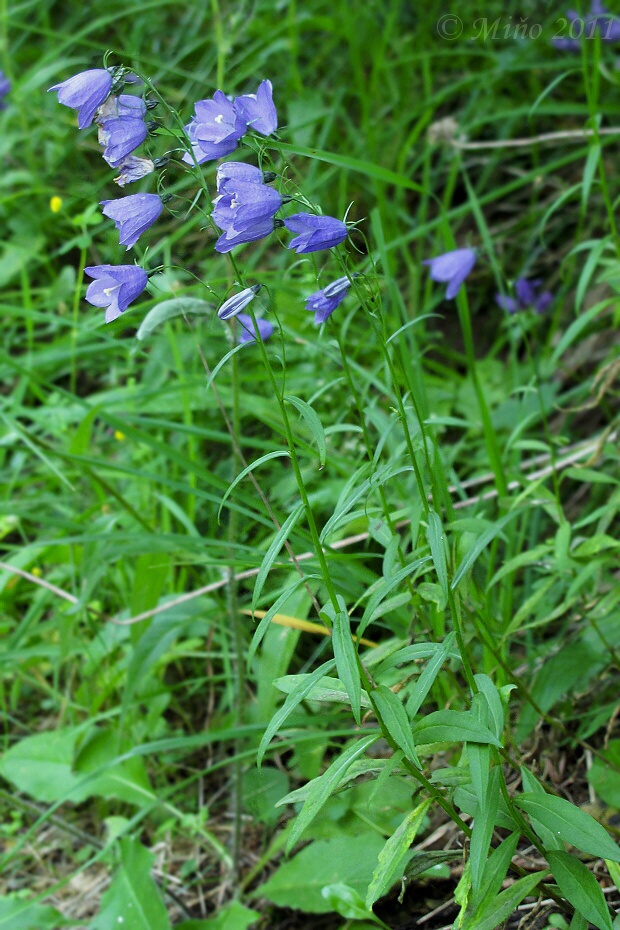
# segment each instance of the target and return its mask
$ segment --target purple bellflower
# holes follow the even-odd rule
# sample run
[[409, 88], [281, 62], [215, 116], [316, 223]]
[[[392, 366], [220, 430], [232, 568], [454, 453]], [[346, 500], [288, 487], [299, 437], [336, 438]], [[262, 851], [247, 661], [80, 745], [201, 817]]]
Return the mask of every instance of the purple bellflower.
[[5, 75], [3, 71], [0, 70], [0, 110], [6, 109], [7, 104], [5, 103], [4, 99], [9, 92], [11, 88], [11, 84], [9, 80]]
[[261, 184], [263, 183], [263, 173], [259, 168], [250, 164], [239, 162], [232, 161], [223, 163], [217, 168], [216, 177], [217, 192], [220, 193], [221, 187], [229, 181], [238, 181]]
[[135, 244], [142, 233], [152, 225], [160, 215], [163, 209], [163, 203], [159, 195], [141, 193], [129, 195], [117, 200], [108, 200], [100, 202], [103, 207], [103, 214], [114, 220], [116, 226], [120, 233], [119, 243], [125, 245], [127, 250]]
[[119, 96], [110, 96], [106, 100], [97, 110], [95, 114], [94, 121], [99, 124], [103, 124], [106, 120], [122, 118], [137, 119], [142, 119], [146, 116], [147, 108], [143, 98], [134, 95], [122, 94]]
[[282, 197], [277, 191], [261, 183], [230, 179], [220, 185], [221, 194], [213, 201], [214, 207], [211, 215], [215, 223], [223, 231], [214, 248], [221, 253], [228, 253], [235, 245], [257, 240], [270, 234], [274, 227], [274, 216], [282, 203]]
[[238, 336], [238, 343], [243, 344], [257, 341], [258, 336], [264, 342], [270, 338], [274, 331], [274, 325], [270, 322], [262, 318], [257, 317], [255, 323], [249, 315], [242, 313], [238, 313], [237, 319], [241, 325], [240, 332]]
[[115, 166], [119, 171], [118, 177], [114, 178], [115, 183], [121, 187], [134, 182], [155, 171], [155, 163], [150, 159], [132, 155], [130, 154], [122, 159], [119, 164]]
[[114, 119], [106, 119], [100, 127], [98, 135], [100, 144], [104, 146], [103, 159], [112, 167], [118, 167], [122, 161], [143, 143], [147, 136], [148, 132], [146, 124], [141, 119], [127, 118], [118, 118]]
[[521, 277], [515, 281], [515, 298], [496, 294], [496, 301], [500, 308], [511, 314], [531, 308], [540, 314], [545, 312], [553, 300], [553, 294], [549, 291], [541, 291], [541, 280], [528, 280]]
[[256, 284], [243, 290], [227, 299], [217, 311], [219, 319], [228, 320], [238, 315], [254, 298], [261, 288], [261, 284]]
[[61, 83], [55, 85], [47, 90], [52, 91], [58, 91], [58, 102], [68, 107], [78, 110], [78, 128], [83, 129], [92, 124], [96, 109], [101, 106], [110, 94], [113, 82], [113, 77], [107, 69], [92, 69], [80, 73]]
[[297, 234], [288, 245], [289, 249], [295, 249], [298, 254], [303, 254], [332, 248], [342, 243], [347, 238], [348, 232], [347, 226], [341, 221], [332, 217], [312, 214], [302, 212], [291, 216], [284, 220], [284, 224], [289, 231]]
[[425, 260], [423, 264], [430, 266], [430, 276], [433, 281], [447, 283], [446, 299], [454, 299], [462, 284], [473, 268], [476, 261], [476, 252], [471, 249], [458, 249], [446, 253], [433, 259]]
[[[217, 90], [211, 99], [200, 100], [195, 105], [195, 116], [185, 128], [198, 163], [219, 158], [231, 153], [237, 148], [238, 141], [245, 134], [247, 123], [236, 109], [233, 101], [229, 100], [221, 90]], [[191, 154], [187, 153], [182, 160], [192, 165]]]
[[314, 322], [318, 325], [324, 323], [338, 306], [345, 298], [351, 285], [351, 280], [345, 276], [336, 280], [329, 284], [324, 288], [310, 295], [306, 299], [306, 310], [314, 312], [315, 316]]
[[89, 285], [85, 296], [87, 301], [97, 307], [106, 308], [105, 322], [109, 323], [119, 317], [134, 300], [143, 292], [148, 280], [147, 273], [140, 267], [133, 265], [124, 265], [114, 266], [106, 264], [98, 266], [85, 267], [85, 273], [95, 280]]
[[265, 79], [259, 86], [256, 94], [243, 95], [236, 98], [234, 102], [235, 109], [239, 112], [250, 128], [263, 135], [268, 136], [276, 131], [278, 124], [278, 118], [272, 95], [273, 91], [271, 81]]

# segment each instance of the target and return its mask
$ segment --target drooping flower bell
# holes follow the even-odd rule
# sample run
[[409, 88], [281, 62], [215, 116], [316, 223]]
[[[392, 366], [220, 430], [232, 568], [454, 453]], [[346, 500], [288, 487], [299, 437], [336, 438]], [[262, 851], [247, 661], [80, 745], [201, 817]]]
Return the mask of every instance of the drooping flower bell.
[[80, 73], [59, 84], [52, 86], [48, 91], [57, 91], [59, 104], [78, 110], [78, 128], [82, 129], [91, 125], [97, 108], [101, 106], [110, 94], [113, 83], [113, 76], [107, 69], [92, 69]]
[[240, 325], [240, 331], [238, 337], [238, 343], [243, 344], [257, 341], [258, 336], [264, 342], [268, 340], [272, 335], [274, 331], [274, 325], [270, 322], [262, 318], [257, 317], [254, 323], [251, 316], [243, 313], [238, 313], [237, 318]]
[[150, 159], [132, 155], [128, 155], [121, 160], [119, 164], [115, 166], [118, 170], [119, 174], [113, 181], [121, 187], [123, 187], [128, 183], [132, 183], [146, 176], [154, 171], [157, 166], [155, 162]]
[[332, 248], [342, 243], [347, 238], [348, 232], [347, 226], [341, 221], [332, 217], [301, 212], [285, 219], [284, 224], [289, 231], [297, 234], [288, 245], [288, 249], [294, 249], [299, 255]]
[[163, 203], [159, 195], [142, 193], [129, 195], [117, 200], [108, 200], [100, 202], [103, 207], [103, 214], [114, 220], [116, 226], [120, 233], [119, 242], [129, 249], [136, 243], [141, 234], [155, 222], [163, 210]]
[[112, 167], [118, 167], [123, 160], [140, 146], [146, 138], [148, 133], [147, 127], [143, 120], [131, 118], [116, 118], [106, 120], [100, 127], [98, 136], [100, 144], [104, 145], [103, 159]]
[[464, 281], [474, 267], [476, 260], [476, 252], [471, 249], [458, 249], [443, 254], [432, 259], [426, 260], [422, 263], [429, 266], [431, 279], [436, 282], [447, 283], [446, 298], [451, 300], [455, 297]]
[[324, 323], [338, 306], [345, 298], [351, 285], [351, 281], [348, 277], [344, 276], [329, 284], [324, 288], [310, 295], [306, 299], [306, 310], [314, 312], [315, 316], [314, 322], [318, 325]]
[[275, 214], [282, 204], [282, 198], [278, 191], [263, 184], [249, 181], [238, 181], [231, 178], [220, 185], [221, 194], [213, 201], [214, 207], [211, 215], [217, 226], [224, 231], [217, 241], [215, 248], [219, 253], [227, 253], [236, 245], [257, 240], [273, 232]]
[[273, 90], [271, 81], [263, 79], [255, 94], [242, 95], [234, 99], [235, 110], [243, 117], [249, 128], [267, 137], [276, 131], [278, 124], [277, 112], [273, 100]]
[[85, 299], [96, 307], [106, 308], [105, 322], [109, 323], [119, 317], [136, 298], [143, 292], [148, 280], [147, 273], [140, 267], [133, 265], [122, 265], [116, 266], [106, 264], [98, 266], [91, 266], [84, 269], [85, 273], [95, 280], [87, 288]]

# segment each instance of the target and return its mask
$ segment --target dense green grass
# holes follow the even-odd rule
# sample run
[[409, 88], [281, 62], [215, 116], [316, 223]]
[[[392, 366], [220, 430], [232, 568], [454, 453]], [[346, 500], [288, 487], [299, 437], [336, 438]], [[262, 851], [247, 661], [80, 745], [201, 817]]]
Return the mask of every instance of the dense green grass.
[[[611, 927], [596, 881], [617, 910], [620, 872], [588, 811], [600, 819], [620, 806], [620, 750], [616, 720], [619, 658], [616, 388], [620, 277], [615, 136], [578, 133], [620, 126], [615, 47], [592, 40], [575, 56], [550, 46], [561, 13], [523, 8], [543, 36], [480, 38], [479, 10], [459, 9], [465, 35], [453, 43], [439, 37], [436, 22], [445, 11], [401, 2], [217, 3], [56, 4], [42, 0], [0, 6], [0, 65], [14, 85], [0, 118], [0, 299], [3, 318], [1, 437], [3, 561], [0, 576], [2, 742], [0, 927], [55, 928], [63, 916], [93, 930], [178, 927], [278, 927], [290, 907], [333, 915], [317, 927], [368, 929], [367, 887], [385, 926], [405, 926], [447, 901], [457, 902], [421, 926], [450, 926], [462, 906], [466, 928], [498, 926], [480, 904], [488, 890], [492, 915], [517, 927], [525, 894], [544, 897], [538, 926]], [[331, 252], [299, 257], [280, 246], [281, 232], [233, 253], [236, 265], [213, 251], [214, 234], [194, 200], [199, 185], [172, 161], [158, 177], [172, 197], [162, 218], [127, 255], [97, 202], [119, 196], [92, 129], [77, 133], [75, 115], [45, 90], [81, 70], [100, 66], [106, 54], [148, 76], [164, 99], [188, 122], [195, 102], [219, 88], [234, 96], [270, 77], [280, 118], [279, 141], [262, 140], [259, 157], [280, 174], [280, 188], [359, 224], [345, 247], [349, 269], [363, 274], [325, 327], [317, 328], [304, 308], [305, 296], [344, 272]], [[146, 293], [113, 324], [84, 301], [84, 266], [134, 261], [155, 272]], [[230, 356], [231, 335], [213, 312], [239, 277], [266, 285], [254, 304], [280, 327], [266, 349], [274, 383], [256, 344]], [[477, 247], [479, 259], [457, 301], [448, 301], [421, 261], [456, 247]], [[521, 275], [540, 279], [556, 298], [547, 313], [504, 314], [494, 299]], [[208, 313], [175, 316], [136, 335], [152, 308], [174, 298], [204, 300]], [[316, 778], [365, 745], [363, 739], [388, 738], [360, 756], [319, 805]], [[284, 718], [283, 699], [309, 674], [340, 676], [342, 692], [308, 691]], [[435, 861], [414, 859], [402, 910], [396, 901], [407, 850], [436, 831]], [[162, 124], [146, 145], [153, 157], [170, 150], [172, 121], [161, 105], [152, 114]], [[383, 844], [405, 823], [392, 874], [372, 879]], [[360, 670], [347, 624], [373, 643], [361, 646], [363, 714], [355, 716]], [[469, 725], [497, 729], [503, 749], [464, 739]], [[566, 829], [550, 827], [555, 795], [572, 803]], [[292, 514], [287, 540], [299, 566], [293, 566], [276, 529]], [[447, 856], [464, 845], [470, 865], [455, 893], [464, 860]], [[509, 829], [523, 834], [512, 871]], [[466, 836], [475, 804], [482, 805], [471, 846]], [[215, 166], [206, 163], [203, 177], [215, 197]], [[503, 876], [531, 883], [500, 892]], [[484, 14], [491, 23], [507, 14], [493, 3]], [[302, 402], [278, 403], [274, 386]], [[257, 140], [239, 156], [255, 164]], [[449, 729], [423, 732], [434, 719]], [[539, 139], [566, 129], [572, 138]], [[152, 177], [134, 188], [155, 191]], [[469, 716], [430, 718], [444, 710]]]

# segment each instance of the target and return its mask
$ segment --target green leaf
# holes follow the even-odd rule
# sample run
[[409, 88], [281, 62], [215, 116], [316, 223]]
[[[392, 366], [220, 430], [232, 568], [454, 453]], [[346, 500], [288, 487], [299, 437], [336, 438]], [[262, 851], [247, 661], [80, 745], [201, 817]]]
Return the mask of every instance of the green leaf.
[[54, 908], [31, 903], [21, 898], [0, 896], [0, 930], [55, 930], [66, 925], [71, 925], [72, 921], [66, 919]]
[[404, 707], [398, 696], [385, 686], [381, 685], [372, 692], [372, 699], [383, 722], [388, 731], [404, 754], [420, 768], [420, 763], [416, 752], [411, 723]]
[[335, 759], [325, 773], [312, 781], [307, 788], [309, 789], [308, 798], [293, 824], [287, 843], [287, 853], [301, 837], [303, 832], [316, 816], [335, 789], [351, 764], [361, 755], [379, 738], [379, 733], [371, 733], [355, 741]]
[[436, 512], [431, 510], [428, 515], [427, 537], [431, 552], [432, 559], [443, 594], [447, 597], [448, 593], [448, 576], [447, 572], [446, 543], [445, 536], [440, 517]]
[[174, 930], [246, 930], [260, 918], [259, 912], [248, 908], [237, 901], [234, 901], [220, 910], [215, 917], [206, 919], [195, 919], [183, 921], [175, 926]]
[[289, 792], [289, 780], [287, 774], [274, 767], [270, 766], [259, 769], [254, 768], [244, 772], [242, 778], [243, 800], [244, 806], [254, 819], [273, 827], [277, 822], [281, 813], [275, 805]]
[[[306, 700], [345, 703], [350, 703], [344, 684], [339, 679], [323, 676], [306, 696]], [[274, 686], [284, 693], [291, 693], [299, 685], [308, 679], [309, 673], [284, 676], [273, 681]], [[367, 709], [373, 707], [367, 693], [361, 692], [361, 706]]]
[[329, 904], [332, 910], [348, 920], [371, 920], [379, 924], [381, 923], [365, 905], [363, 899], [357, 890], [343, 883], [329, 884], [322, 888], [322, 895]]
[[227, 489], [220, 503], [218, 511], [218, 524], [222, 509], [227, 499], [235, 488], [244, 478], [258, 467], [267, 462], [280, 457], [290, 458], [290, 452], [287, 450], [275, 450], [264, 455], [255, 461], [251, 463], [239, 473]]
[[304, 419], [316, 443], [319, 454], [320, 468], [325, 468], [327, 453], [326, 436], [320, 418], [314, 409], [307, 403], [298, 397], [291, 395], [285, 395], [284, 399], [295, 407]]
[[571, 904], [590, 922], [601, 930], [612, 930], [612, 924], [608, 906], [602, 891], [595, 877], [580, 860], [564, 851], [548, 851], [546, 856], [556, 881], [562, 893]]
[[341, 608], [337, 613], [331, 604], [327, 605], [321, 612], [321, 617], [328, 616], [332, 626], [332, 643], [338, 676], [344, 685], [350, 700], [352, 712], [356, 721], [359, 725], [361, 721], [361, 682], [356, 649], [352, 637], [349, 617], [343, 599], [338, 596]]
[[260, 766], [262, 759], [271, 740], [289, 716], [325, 674], [333, 670], [335, 666], [335, 660], [329, 660], [317, 668], [295, 687], [290, 693], [282, 706], [274, 715], [270, 721], [261, 739], [257, 752], [257, 765]]
[[403, 187], [424, 194], [423, 188], [405, 175], [397, 173], [372, 162], [330, 152], [280, 142], [280, 147], [282, 151], [325, 162], [374, 178], [399, 187]]
[[507, 875], [511, 860], [516, 851], [520, 836], [520, 832], [513, 832], [492, 851], [486, 863], [478, 892], [474, 899], [477, 909], [481, 911], [485, 910], [488, 904], [494, 901]]
[[543, 871], [525, 877], [518, 880], [507, 889], [501, 893], [483, 909], [476, 911], [474, 915], [466, 920], [460, 930], [492, 930], [509, 917], [524, 898], [531, 893], [544, 876]]
[[536, 793], [526, 793], [515, 797], [514, 803], [566, 842], [594, 856], [620, 862], [620, 849], [613, 841], [605, 829], [591, 816], [567, 800], [548, 794], [544, 797]]
[[378, 863], [366, 896], [366, 905], [369, 909], [390, 887], [397, 878], [403, 874], [410, 847], [418, 832], [431, 802], [427, 799], [408, 814], [393, 834], [386, 842], [378, 857]]
[[288, 516], [277, 532], [269, 546], [263, 558], [256, 580], [252, 596], [252, 610], [256, 608], [265, 582], [270, 571], [281, 549], [295, 525], [304, 511], [304, 504], [299, 504]]
[[216, 306], [203, 300], [189, 297], [179, 297], [158, 303], [147, 313], [136, 334], [137, 340], [144, 340], [156, 329], [165, 322], [173, 318], [189, 314], [206, 315], [214, 312]]
[[426, 715], [414, 728], [414, 737], [417, 745], [444, 742], [470, 742], [489, 743], [497, 747], [501, 747], [501, 743], [488, 728], [479, 723], [471, 713], [451, 710], [442, 710]]
[[[482, 883], [489, 848], [497, 820], [500, 792], [500, 770], [496, 767], [489, 771], [486, 767], [482, 773], [484, 788], [479, 798], [473, 825], [470, 847], [470, 855], [472, 886], [474, 897], [479, 893]], [[480, 761], [484, 762], [488, 752], [488, 747], [477, 744], [471, 744], [468, 748], [468, 754], [473, 750], [480, 750]], [[477, 768], [472, 765], [472, 778], [474, 789], [476, 789], [476, 780], [473, 775]], [[487, 756], [486, 761], [487, 766], [489, 761]], [[470, 765], [473, 760], [470, 756]]]
[[383, 838], [373, 831], [357, 837], [340, 836], [326, 840], [315, 841], [280, 866], [267, 882], [255, 890], [256, 896], [266, 899], [282, 907], [290, 907], [310, 913], [326, 913], [332, 910], [330, 903], [321, 895], [323, 887], [340, 883], [345, 883], [364, 897], [372, 876], [379, 853], [383, 846]]
[[170, 930], [170, 923], [159, 890], [151, 876], [151, 872], [154, 856], [135, 839], [130, 837], [120, 840], [121, 863], [109, 888], [102, 898], [100, 912], [89, 925], [89, 930], [107, 930], [123, 925], [129, 930]]
[[451, 586], [453, 591], [469, 571], [480, 554], [486, 549], [490, 542], [498, 536], [505, 540], [505, 536], [502, 531], [505, 526], [521, 512], [518, 508], [514, 511], [499, 519], [488, 529], [477, 537], [476, 541], [463, 560], [454, 575]]
[[413, 719], [427, 696], [445, 660], [451, 653], [456, 633], [450, 633], [442, 644], [438, 644], [437, 651], [427, 664], [417, 680], [408, 689], [408, 696], [406, 707], [408, 715]]

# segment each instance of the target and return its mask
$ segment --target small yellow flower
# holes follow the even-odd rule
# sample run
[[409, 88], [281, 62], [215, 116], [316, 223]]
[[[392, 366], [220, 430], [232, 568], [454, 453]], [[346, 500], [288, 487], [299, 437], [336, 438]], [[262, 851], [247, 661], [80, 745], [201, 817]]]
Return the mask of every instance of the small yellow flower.
[[118, 430], [114, 431], [114, 436], [116, 440], [121, 441], [125, 440], [126, 436], [125, 435], [122, 431]]
[[61, 210], [63, 201], [61, 197], [56, 195], [50, 199], [50, 208], [53, 213], [57, 213]]
[[40, 568], [36, 566], [33, 566], [30, 573], [36, 577], [41, 577], [42, 573]]

